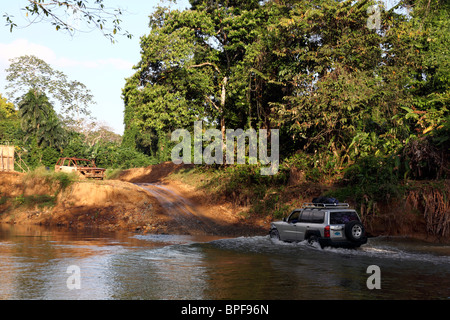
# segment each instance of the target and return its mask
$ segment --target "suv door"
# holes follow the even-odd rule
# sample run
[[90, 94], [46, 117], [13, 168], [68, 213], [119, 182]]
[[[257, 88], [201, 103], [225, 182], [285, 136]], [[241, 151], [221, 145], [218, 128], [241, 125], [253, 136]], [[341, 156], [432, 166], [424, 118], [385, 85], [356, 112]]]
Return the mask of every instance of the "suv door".
[[301, 215], [299, 221], [299, 223], [297, 225], [297, 233], [298, 241], [302, 241], [305, 240], [305, 236], [308, 229], [309, 229], [309, 225], [311, 221], [311, 216], [312, 212], [309, 210], [304, 210]]
[[299, 217], [301, 213], [301, 210], [295, 210], [289, 215], [288, 219], [278, 226], [278, 229], [281, 240], [286, 241], [299, 241], [298, 230], [298, 226]]
[[330, 211], [330, 238], [333, 240], [342, 240], [346, 239], [345, 232], [345, 225], [352, 221], [359, 221], [359, 218], [356, 212], [352, 210], [345, 210], [341, 211]]

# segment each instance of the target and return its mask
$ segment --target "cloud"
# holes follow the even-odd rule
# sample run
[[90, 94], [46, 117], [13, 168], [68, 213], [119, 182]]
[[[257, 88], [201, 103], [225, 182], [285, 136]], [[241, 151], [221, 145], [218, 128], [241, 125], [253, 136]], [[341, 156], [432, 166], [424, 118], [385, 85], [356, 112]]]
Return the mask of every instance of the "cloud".
[[24, 55], [34, 55], [48, 62], [56, 60], [56, 54], [50, 49], [44, 46], [39, 45], [31, 43], [27, 40], [23, 39], [19, 39], [9, 44], [0, 43], [0, 66], [2, 67], [9, 66], [10, 62], [10, 59]]
[[10, 66], [10, 59], [25, 55], [33, 55], [45, 61], [55, 68], [85, 68], [90, 69], [105, 68], [111, 68], [119, 70], [130, 70], [134, 65], [130, 62], [122, 59], [114, 58], [87, 60], [78, 60], [65, 57], [58, 57], [54, 51], [48, 47], [33, 43], [25, 39], [18, 39], [8, 44], [0, 43], [0, 73]]

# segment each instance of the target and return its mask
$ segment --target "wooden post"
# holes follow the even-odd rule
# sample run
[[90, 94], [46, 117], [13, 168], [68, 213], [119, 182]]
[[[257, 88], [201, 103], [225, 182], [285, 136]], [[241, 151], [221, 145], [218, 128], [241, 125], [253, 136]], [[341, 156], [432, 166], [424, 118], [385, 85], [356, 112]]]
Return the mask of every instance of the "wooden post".
[[0, 171], [13, 172], [14, 170], [14, 146], [5, 146], [1, 145], [0, 148]]

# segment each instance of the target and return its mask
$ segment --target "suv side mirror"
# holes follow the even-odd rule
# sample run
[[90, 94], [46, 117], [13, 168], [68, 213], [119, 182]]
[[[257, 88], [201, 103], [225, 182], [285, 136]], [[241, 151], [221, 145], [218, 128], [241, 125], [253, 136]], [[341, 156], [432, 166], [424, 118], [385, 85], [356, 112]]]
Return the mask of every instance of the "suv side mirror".
[[283, 219], [283, 222], [287, 222], [285, 221], [287, 220], [285, 216]]

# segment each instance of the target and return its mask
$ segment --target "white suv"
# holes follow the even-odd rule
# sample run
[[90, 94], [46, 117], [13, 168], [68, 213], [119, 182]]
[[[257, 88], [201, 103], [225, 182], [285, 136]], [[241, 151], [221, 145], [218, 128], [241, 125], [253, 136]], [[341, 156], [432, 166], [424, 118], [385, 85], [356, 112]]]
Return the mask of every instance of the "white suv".
[[304, 203], [301, 208], [293, 210], [288, 217], [280, 221], [271, 223], [270, 236], [272, 238], [290, 242], [307, 240], [311, 244], [318, 243], [323, 247], [327, 246], [342, 247], [358, 247], [368, 242], [365, 233], [365, 229], [357, 213], [354, 209], [350, 209], [347, 203], [334, 204], [320, 203]]

